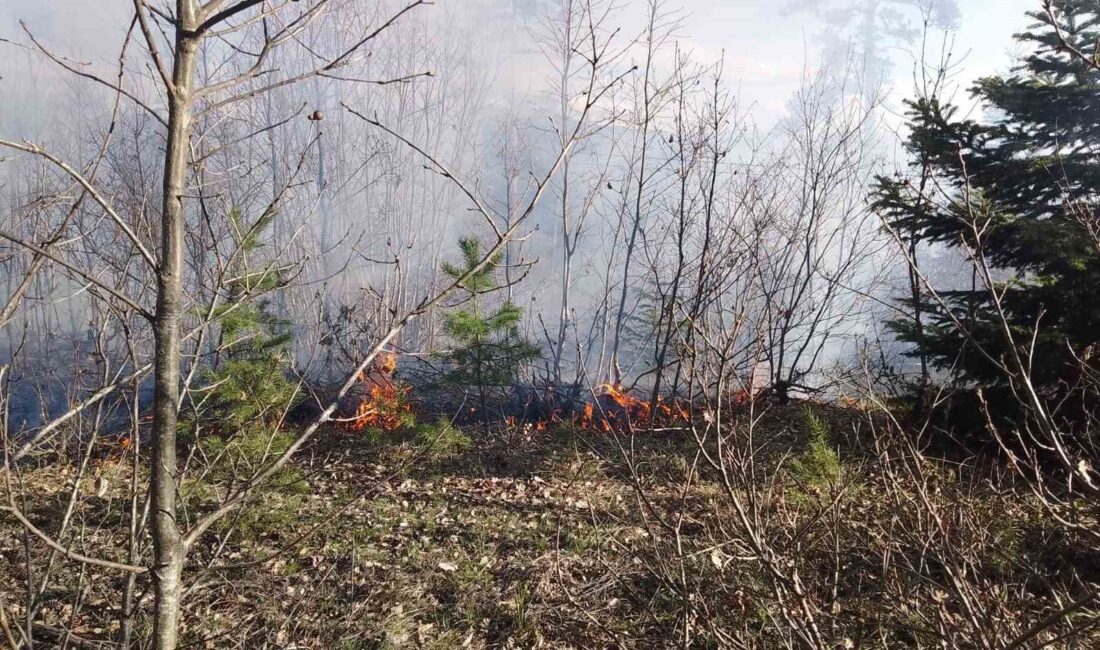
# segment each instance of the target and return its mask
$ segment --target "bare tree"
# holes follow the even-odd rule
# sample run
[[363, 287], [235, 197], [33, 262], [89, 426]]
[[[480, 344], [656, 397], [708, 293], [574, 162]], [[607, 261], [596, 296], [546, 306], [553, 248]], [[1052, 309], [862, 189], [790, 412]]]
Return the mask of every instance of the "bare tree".
[[621, 279], [617, 287], [618, 296], [613, 304], [607, 376], [612, 384], [622, 382], [621, 354], [631, 286], [635, 251], [644, 228], [644, 223], [651, 191], [650, 186], [662, 166], [651, 164], [655, 142], [662, 137], [656, 132], [663, 111], [673, 100], [669, 91], [674, 83], [674, 74], [670, 73], [666, 80], [657, 66], [657, 55], [669, 41], [677, 25], [675, 18], [664, 3], [654, 0], [647, 4], [647, 20], [645, 32], [641, 42], [644, 49], [641, 63], [636, 65], [638, 73], [633, 85], [632, 142], [617, 215], [619, 223], [616, 230], [623, 232], [625, 247], [623, 252]]
[[[80, 73], [117, 91], [157, 118], [165, 127], [160, 217], [156, 220], [161, 239], [156, 255], [86, 175], [38, 146], [4, 140], [1, 145], [45, 158], [79, 183], [131, 243], [156, 280], [156, 308], [139, 311], [147, 315], [153, 331], [154, 347], [150, 474], [150, 506], [154, 552], [152, 573], [156, 596], [155, 647], [175, 648], [178, 640], [182, 572], [190, 540], [181, 533], [177, 509], [177, 433], [180, 402], [182, 325], [186, 308], [184, 301], [186, 222], [190, 194], [188, 175], [193, 163], [193, 134], [196, 117], [212, 111], [227, 109], [271, 91], [313, 77], [329, 75], [354, 61], [362, 49], [403, 15], [427, 3], [419, 0], [405, 6], [386, 20], [363, 31], [331, 55], [322, 55], [319, 62], [302, 71], [272, 75], [267, 66], [272, 54], [295, 39], [333, 4], [323, 0], [300, 7], [293, 3], [268, 3], [252, 0], [238, 2], [179, 0], [172, 8], [160, 7], [134, 0], [134, 25], [138, 25], [157, 80], [164, 92], [166, 116], [140, 100], [125, 87], [121, 72], [117, 81]], [[221, 76], [201, 84], [197, 78], [199, 63], [226, 51], [224, 44], [258, 31], [263, 35], [258, 51], [237, 56], [251, 59], [225, 68]], [[60, 66], [71, 69], [67, 61], [43, 49]], [[138, 567], [129, 567], [132, 573], [145, 570]]]
[[[165, 115], [130, 89], [121, 64], [118, 81], [83, 74], [114, 91], [117, 105], [128, 100], [164, 128], [159, 174], [162, 181], [159, 212], [146, 212], [144, 195], [127, 204], [124, 193], [104, 190], [95, 175], [102, 153], [83, 171], [38, 145], [2, 140], [0, 145], [42, 158], [79, 190], [78, 207], [87, 199], [129, 244], [118, 266], [119, 286], [82, 269], [102, 260], [93, 249], [78, 264], [53, 250], [71, 220], [66, 216], [38, 243], [10, 234], [5, 237], [33, 255], [27, 274], [31, 278], [48, 264], [56, 264], [121, 313], [128, 371], [105, 365], [97, 390], [20, 441], [4, 440], [15, 449], [5, 456], [9, 501], [2, 509], [22, 522], [28, 534], [71, 561], [128, 574], [122, 608], [122, 637], [130, 642], [137, 575], [150, 576], [155, 597], [153, 643], [156, 648], [177, 647], [188, 554], [218, 522], [245, 506], [334, 415], [341, 401], [360, 376], [409, 324], [426, 314], [469, 278], [466, 274], [412, 295], [383, 300], [391, 310], [379, 335], [359, 352], [349, 373], [310, 424], [294, 434], [288, 446], [272, 447], [287, 413], [272, 413], [279, 424], [268, 436], [268, 449], [251, 466], [236, 467], [211, 506], [194, 512], [179, 498], [186, 474], [206, 475], [218, 460], [205, 458], [202, 446], [191, 443], [185, 457], [178, 457], [181, 404], [195, 415], [207, 409], [201, 369], [225, 355], [234, 342], [217, 335], [217, 323], [262, 292], [300, 276], [307, 258], [293, 256], [303, 227], [285, 229], [271, 254], [250, 260], [252, 242], [303, 186], [311, 155], [320, 148], [322, 111], [308, 111], [308, 132], [297, 153], [275, 168], [275, 189], [265, 195], [249, 188], [272, 185], [269, 175], [241, 174], [229, 151], [301, 114], [298, 110], [272, 124], [231, 128], [233, 115], [249, 111], [257, 99], [313, 78], [401, 85], [426, 75], [417, 73], [374, 79], [361, 69], [364, 52], [398, 22], [429, 2], [411, 2], [372, 18], [360, 15], [353, 32], [341, 31], [330, 41], [316, 43], [300, 61], [289, 55], [336, 5], [325, 0], [305, 4], [248, 0], [234, 3], [179, 0], [172, 9], [135, 0], [131, 33], [140, 33], [164, 99]], [[34, 526], [14, 499], [16, 464], [85, 411], [101, 412], [110, 394], [132, 388], [132, 421], [137, 428], [142, 377], [153, 374], [147, 497], [143, 498], [136, 464], [130, 494], [130, 527], [125, 562], [97, 559], [58, 542], [70, 534], [67, 524], [50, 533]], [[604, 72], [612, 62], [614, 35], [601, 30], [595, 17], [577, 48], [588, 74], [552, 162], [535, 180], [535, 189], [521, 208], [504, 218], [490, 210], [470, 185], [421, 146], [374, 118], [349, 108], [350, 113], [413, 152], [429, 170], [468, 201], [494, 239], [472, 273], [478, 272], [521, 231], [574, 146], [607, 123], [593, 118], [606, 94], [621, 80]], [[144, 535], [152, 539], [152, 560], [144, 564]], [[42, 52], [63, 68], [71, 65], [42, 46]], [[134, 430], [131, 443], [136, 461], [142, 432]], [[151, 339], [149, 351], [137, 337], [146, 326]], [[160, 244], [156, 249], [145, 242], [159, 232]], [[300, 67], [274, 67], [275, 63], [299, 62]], [[21, 295], [15, 292], [10, 303], [18, 306]], [[242, 208], [257, 216], [239, 217]], [[155, 297], [155, 309], [142, 306]], [[84, 447], [87, 459], [95, 439]]]
[[874, 237], [875, 220], [862, 195], [874, 166], [875, 119], [877, 100], [865, 101], [863, 92], [832, 76], [807, 81], [796, 97], [786, 136], [788, 145], [778, 161], [786, 180], [779, 196], [766, 207], [768, 225], [761, 233], [763, 240], [750, 247], [753, 255], [761, 255], [756, 266], [757, 289], [763, 297], [765, 346], [763, 350], [770, 369], [773, 390], [781, 402], [787, 401], [791, 389], [814, 390], [821, 388], [805, 384], [830, 344], [837, 344], [836, 338], [861, 302], [859, 285], [872, 286], [875, 278], [867, 276], [868, 264], [879, 245]]

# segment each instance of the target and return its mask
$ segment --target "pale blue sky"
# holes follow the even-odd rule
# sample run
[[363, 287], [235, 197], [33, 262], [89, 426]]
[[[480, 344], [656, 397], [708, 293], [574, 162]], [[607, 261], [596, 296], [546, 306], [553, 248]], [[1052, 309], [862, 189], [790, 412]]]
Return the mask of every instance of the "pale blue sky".
[[[739, 89], [743, 105], [753, 104], [762, 115], [778, 114], [798, 84], [806, 62], [815, 66], [828, 25], [821, 12], [815, 13], [812, 8], [880, 6], [891, 12], [918, 2], [955, 2], [961, 15], [956, 38], [957, 58], [965, 55], [965, 64], [957, 82], [964, 87], [975, 77], [1008, 69], [1013, 49], [1011, 35], [1028, 24], [1023, 12], [1040, 6], [1040, 0], [678, 0], [682, 10], [681, 44], [693, 50], [700, 61], [714, 61], [724, 53], [728, 80]], [[117, 55], [118, 37], [132, 9], [131, 0], [0, 0], [0, 37], [24, 41], [17, 20], [25, 19], [42, 41], [75, 58], [110, 63]], [[895, 96], [907, 95], [912, 85], [913, 44], [888, 39], [885, 43], [894, 61], [891, 73]], [[0, 44], [0, 76], [19, 77], [18, 65], [26, 66], [26, 56], [8, 45]], [[483, 7], [498, 2], [505, 8], [510, 1], [534, 6], [539, 0], [483, 0], [468, 5]], [[622, 0], [637, 19], [647, 0]], [[0, 78], [0, 98], [10, 98], [17, 89]], [[438, 6], [448, 4], [459, 10], [467, 0], [436, 0]], [[796, 4], [811, 9], [791, 12], [790, 7]]]
[[[806, 57], [814, 61], [820, 48], [823, 19], [811, 11], [796, 12], [784, 11], [784, 7], [798, 0], [681, 0], [685, 9], [684, 34], [706, 56], [717, 57], [724, 49], [730, 78], [740, 80], [745, 96], [769, 109], [782, 109], [785, 100], [798, 85]], [[1007, 70], [1014, 48], [1011, 36], [1029, 24], [1024, 12], [1040, 7], [1040, 0], [956, 0], [960, 15], [955, 41], [956, 58], [966, 57], [958, 81], [964, 87], [974, 78]], [[893, 83], [897, 92], [906, 94], [912, 86], [913, 59], [918, 53], [916, 44], [896, 43], [890, 50], [894, 64], [892, 71]], [[813, 5], [816, 0], [801, 0], [801, 4]], [[939, 41], [943, 32], [937, 32], [934, 40]], [[865, 0], [882, 4], [882, 0]]]

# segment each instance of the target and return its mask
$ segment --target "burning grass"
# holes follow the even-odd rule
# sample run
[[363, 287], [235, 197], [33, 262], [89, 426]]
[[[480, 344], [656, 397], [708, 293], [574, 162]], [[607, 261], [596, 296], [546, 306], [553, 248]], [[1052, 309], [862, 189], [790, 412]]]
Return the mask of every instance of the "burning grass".
[[[534, 410], [529, 399], [519, 415], [503, 415], [504, 428], [509, 431], [544, 432], [556, 428], [571, 428], [586, 432], [623, 432], [638, 428], [650, 428], [683, 425], [692, 421], [690, 405], [679, 400], [670, 402], [662, 396], [641, 398], [620, 384], [603, 384], [592, 391], [590, 399], [584, 401], [578, 406], [544, 408], [542, 416], [531, 416]], [[398, 368], [398, 355], [392, 352], [381, 354], [377, 361], [359, 376], [359, 395], [352, 415], [342, 420], [343, 428], [352, 431], [374, 431], [380, 433], [390, 433], [415, 426], [417, 397], [412, 386], [395, 379], [394, 374]], [[473, 406], [459, 411], [459, 415], [475, 419], [487, 417]]]
[[541, 432], [556, 427], [574, 428], [586, 432], [623, 432], [638, 428], [649, 428], [688, 424], [692, 419], [689, 405], [680, 401], [669, 403], [662, 395], [653, 400], [642, 399], [618, 384], [604, 384], [595, 389], [592, 399], [586, 401], [578, 408], [567, 409], [553, 408], [547, 416], [526, 421], [516, 416], [506, 416], [505, 425], [511, 429], [521, 428]]
[[393, 374], [397, 370], [398, 361], [397, 354], [390, 352], [385, 352], [380, 355], [371, 368], [363, 371], [358, 378], [367, 394], [359, 400], [354, 416], [343, 422], [346, 428], [353, 431], [375, 430], [383, 432], [392, 432], [404, 426], [411, 426], [415, 421], [413, 406], [410, 399], [411, 387], [395, 381]]

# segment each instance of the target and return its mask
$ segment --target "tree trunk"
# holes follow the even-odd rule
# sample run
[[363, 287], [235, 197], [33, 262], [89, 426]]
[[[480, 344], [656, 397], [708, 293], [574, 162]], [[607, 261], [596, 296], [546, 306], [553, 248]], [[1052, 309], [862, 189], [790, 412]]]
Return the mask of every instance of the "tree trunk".
[[153, 577], [155, 596], [154, 647], [158, 650], [172, 650], [177, 647], [183, 560], [185, 554], [176, 518], [176, 444], [180, 373], [180, 324], [182, 313], [182, 284], [184, 241], [184, 201], [187, 161], [192, 123], [192, 86], [199, 36], [195, 34], [195, 8], [191, 0], [178, 0], [175, 51], [172, 88], [168, 89], [169, 117], [163, 181], [161, 249], [157, 271], [158, 293], [154, 327], [155, 347], [155, 366], [151, 468], [151, 488], [154, 558]]
[[652, 125], [655, 98], [651, 93], [650, 83], [656, 46], [659, 3], [650, 3], [646, 33], [647, 51], [642, 79], [643, 110], [644, 114], [640, 138], [641, 146], [632, 228], [626, 248], [617, 313], [614, 325], [609, 373], [609, 383], [618, 384], [622, 381], [620, 365], [620, 356], [621, 342], [633, 255], [641, 227], [643, 200], [646, 184], [648, 141]]

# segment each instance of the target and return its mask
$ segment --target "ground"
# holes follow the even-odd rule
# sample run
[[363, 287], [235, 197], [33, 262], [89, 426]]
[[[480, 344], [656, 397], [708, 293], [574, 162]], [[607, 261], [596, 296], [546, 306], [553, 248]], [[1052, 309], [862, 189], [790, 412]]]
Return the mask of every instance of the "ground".
[[[214, 530], [191, 552], [184, 637], [195, 645], [213, 648], [668, 648], [681, 629], [695, 629], [696, 647], [725, 647], [719, 628], [759, 639], [760, 647], [773, 647], [764, 576], [757, 560], [722, 532], [730, 522], [718, 480], [683, 480], [698, 457], [687, 433], [673, 429], [629, 437], [553, 428], [510, 427], [486, 434], [474, 427], [467, 440], [448, 434], [429, 444], [423, 436], [377, 436], [335, 427], [326, 431], [280, 477], [280, 483]], [[848, 459], [844, 439], [857, 433], [864, 413], [817, 405], [772, 406], [761, 431], [760, 462], [782, 475], [785, 493], [767, 505], [785, 549], [796, 549], [807, 582], [819, 573], [835, 628], [854, 631], [836, 635], [851, 647], [876, 646], [875, 636], [919, 646], [922, 603], [914, 589], [911, 603], [874, 580], [885, 551], [876, 540], [881, 523], [897, 516], [877, 493], [875, 468]], [[126, 578], [117, 572], [50, 558], [46, 548], [26, 540], [12, 520], [0, 519], [0, 589], [13, 613], [22, 611], [27, 584], [26, 549], [31, 549], [37, 582], [50, 567], [37, 627], [44, 639], [66, 628], [82, 639], [107, 639], [118, 633], [118, 605]], [[124, 508], [129, 469], [125, 453], [97, 458], [80, 481], [85, 497], [72, 513], [81, 549], [100, 557], [125, 561]], [[46, 464], [21, 474], [31, 519], [46, 531], [64, 515], [67, 489], [78, 468]], [[1021, 511], [1017, 524], [986, 544], [1009, 555], [982, 571], [1063, 557], [1053, 550], [1043, 558], [1021, 556], [1029, 515]], [[138, 578], [138, 599], [145, 607], [136, 632], [148, 631], [148, 581]], [[982, 534], [994, 534], [1006, 511], [990, 503]], [[197, 486], [184, 485], [184, 502], [197, 510], [208, 496]], [[882, 614], [883, 598], [901, 598]], [[670, 549], [678, 547], [677, 562], [669, 565]], [[838, 523], [819, 530], [819, 520]]]

